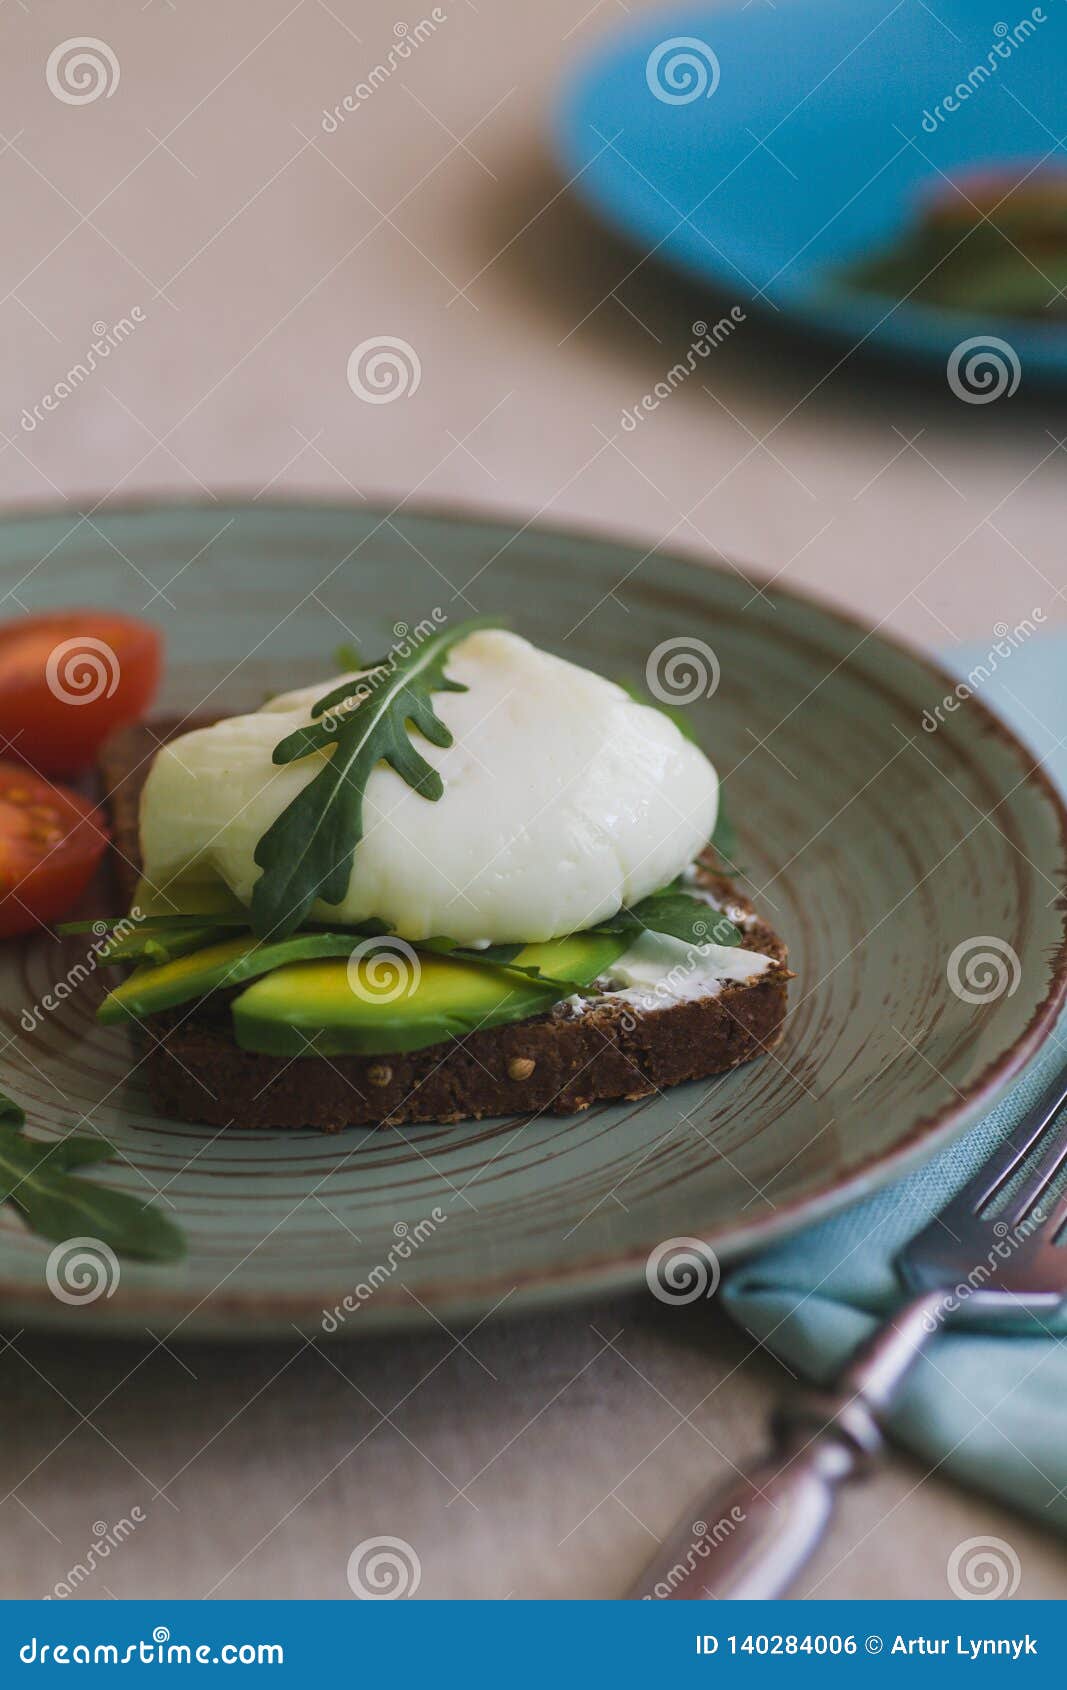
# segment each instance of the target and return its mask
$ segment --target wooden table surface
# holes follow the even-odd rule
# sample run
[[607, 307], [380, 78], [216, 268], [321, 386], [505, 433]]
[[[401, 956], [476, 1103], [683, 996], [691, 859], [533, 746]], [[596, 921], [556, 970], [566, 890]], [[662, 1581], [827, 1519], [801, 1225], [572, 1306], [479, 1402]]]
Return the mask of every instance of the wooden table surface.
[[[433, 22], [343, 122], [322, 122], [404, 35], [393, 7], [376, 0], [181, 0], [87, 15], [70, 0], [44, 8], [4, 8], [1, 289], [7, 418], [0, 433], [0, 501], [13, 505], [235, 493], [450, 501], [613, 531], [706, 557], [717, 552], [825, 596], [931, 648], [978, 637], [1044, 606], [1050, 623], [1064, 619], [1064, 433], [1056, 407], [1025, 392], [987, 407], [960, 403], [936, 373], [922, 380], [795, 338], [751, 313], [699, 372], [632, 431], [619, 420], [685, 351], [709, 301], [613, 241], [585, 215], [545, 148], [546, 114], [561, 68], [629, 10], [609, 0], [542, 0], [534, 7], [456, 0], [405, 20]], [[145, 1519], [80, 1589], [85, 1596], [349, 1596], [345, 1565], [355, 1543], [381, 1533], [404, 1537], [419, 1552], [422, 1596], [618, 1596], [694, 1490], [749, 1448], [783, 1370], [720, 1316], [637, 1300], [463, 1332], [336, 1348], [108, 1345], [22, 1333], [3, 1353], [8, 1424], [0, 1455], [5, 1596], [45, 1596], [133, 1508]], [[1021, 1598], [1063, 1594], [1065, 1554], [1036, 1528], [899, 1457], [846, 1501], [837, 1529], [800, 1589], [821, 1596], [944, 1595], [947, 1555], [963, 1538], [990, 1533], [1009, 1539], [1022, 1563]], [[416, 350], [422, 380], [404, 404], [361, 403], [345, 376], [354, 347], [387, 334]], [[78, 104], [55, 97], [45, 69], [54, 47], [100, 28], [120, 72], [109, 95]], [[67, 397], [43, 405], [106, 325], [134, 325]]]

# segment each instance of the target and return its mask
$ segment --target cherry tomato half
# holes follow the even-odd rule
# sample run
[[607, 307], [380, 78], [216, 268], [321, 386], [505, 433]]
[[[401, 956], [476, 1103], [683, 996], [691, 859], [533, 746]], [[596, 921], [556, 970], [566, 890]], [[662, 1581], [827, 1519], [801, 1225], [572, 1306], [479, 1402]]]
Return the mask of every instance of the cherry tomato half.
[[33, 931], [41, 924], [50, 924], [74, 907], [84, 891], [108, 842], [107, 829], [93, 804], [68, 788], [52, 786], [15, 762], [0, 762], [0, 938]]
[[156, 694], [161, 666], [161, 637], [156, 629], [135, 619], [110, 612], [74, 609], [29, 616], [0, 624], [0, 751], [48, 774], [71, 774], [90, 766], [103, 739], [116, 728], [140, 718]]

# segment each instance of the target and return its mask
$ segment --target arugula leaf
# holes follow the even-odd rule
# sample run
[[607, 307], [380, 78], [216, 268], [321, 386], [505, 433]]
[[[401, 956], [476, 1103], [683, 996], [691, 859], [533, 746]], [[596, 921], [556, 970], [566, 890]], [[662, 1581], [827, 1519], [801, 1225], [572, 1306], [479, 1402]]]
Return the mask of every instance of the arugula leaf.
[[[33, 1231], [59, 1244], [75, 1237], [90, 1236], [108, 1245], [117, 1254], [158, 1262], [178, 1260], [185, 1252], [185, 1241], [179, 1229], [158, 1210], [145, 1205], [126, 1194], [83, 1180], [76, 1180], [62, 1176], [46, 1178], [25, 1175], [9, 1198], [24, 1216]], [[0, 1167], [5, 1149], [0, 1143]]]
[[735, 831], [727, 813], [720, 787], [716, 824], [709, 842], [719, 857], [733, 869], [740, 872], [740, 867], [737, 861], [738, 843]]
[[173, 1261], [184, 1254], [185, 1242], [179, 1228], [158, 1210], [126, 1194], [70, 1175], [73, 1170], [114, 1157], [114, 1148], [106, 1139], [76, 1134], [54, 1142], [30, 1139], [19, 1130], [25, 1119], [22, 1107], [0, 1092], [0, 1200], [13, 1203], [33, 1231], [55, 1242], [91, 1235], [118, 1253], [153, 1261]]
[[[116, 916], [56, 923], [56, 931], [62, 936], [77, 936], [96, 932], [102, 937], [118, 928], [124, 923], [135, 919], [130, 916]], [[137, 925], [139, 930], [151, 931], [158, 928], [168, 929], [173, 925], [195, 922], [199, 924], [227, 918], [211, 916], [192, 916], [175, 914], [171, 916], [154, 916], [141, 918]]]
[[207, 912], [196, 914], [179, 913], [158, 915], [109, 917], [59, 923], [55, 929], [62, 937], [95, 934], [102, 942], [96, 949], [98, 957], [114, 952], [116, 959], [126, 959], [126, 945], [133, 947], [129, 954], [134, 954], [143, 937], [172, 937], [182, 932], [210, 930], [216, 933], [222, 928], [238, 929], [248, 925], [247, 914], [240, 908], [223, 913]]
[[60, 1140], [51, 1142], [48, 1146], [47, 1169], [53, 1173], [67, 1173], [79, 1167], [113, 1159], [116, 1154], [114, 1146], [104, 1137], [71, 1134]]
[[[250, 921], [235, 913], [142, 917], [133, 931], [116, 935], [118, 928], [134, 918], [104, 918], [112, 931], [111, 935], [100, 934], [101, 944], [94, 948], [99, 965], [147, 960], [162, 963], [246, 932], [251, 933]], [[344, 930], [351, 938], [383, 936], [391, 932], [391, 926], [375, 917], [357, 924], [346, 925]], [[79, 935], [99, 930], [99, 920], [58, 924], [57, 931], [64, 935]], [[323, 923], [305, 923], [301, 931], [306, 934], [329, 932], [336, 935], [336, 927]]]
[[[587, 992], [589, 988], [574, 980], [547, 973], [537, 965], [519, 965], [507, 957], [494, 958], [484, 950], [466, 950], [458, 948], [450, 954], [464, 961], [483, 963], [497, 966], [546, 986], [556, 988], [566, 995], [581, 992]], [[511, 951], [514, 956], [525, 946], [507, 947], [496, 947], [502, 951]]]
[[16, 1101], [0, 1091], [0, 1127], [9, 1127], [20, 1128], [25, 1122], [25, 1113], [22, 1107]]
[[[730, 918], [676, 882], [631, 906], [620, 909], [615, 916], [598, 924], [590, 932], [600, 934], [635, 935], [644, 931], [660, 932], [695, 945], [716, 944], [731, 948], [742, 943], [742, 934]], [[436, 939], [420, 944], [418, 948], [442, 953], [466, 961], [501, 967], [559, 989], [567, 994], [599, 995], [595, 988], [544, 973], [539, 968], [517, 965], [513, 960], [524, 947], [499, 945], [476, 949], [465, 948], [448, 939]]]
[[453, 736], [435, 712], [430, 695], [435, 691], [466, 691], [465, 686], [446, 677], [443, 666], [452, 647], [476, 628], [500, 625], [492, 619], [480, 618], [450, 630], [440, 629], [404, 654], [381, 660], [357, 679], [347, 681], [314, 704], [311, 724], [287, 736], [273, 749], [274, 764], [286, 765], [319, 750], [333, 753], [319, 772], [278, 817], [257, 844], [254, 860], [263, 871], [252, 892], [252, 927], [259, 937], [282, 938], [298, 928], [317, 899], [336, 906], [346, 897], [353, 855], [363, 835], [363, 803], [367, 782], [375, 766], [384, 761], [420, 795], [434, 802], [443, 795], [442, 778], [417, 750], [410, 735], [413, 726], [434, 746], [449, 747]]
[[416, 949], [446, 956], [465, 962], [500, 968], [542, 984], [559, 989], [566, 995], [590, 990], [575, 981], [548, 974], [536, 965], [518, 965], [513, 960], [527, 947], [522, 944], [500, 944], [478, 947], [466, 947], [448, 938], [435, 938], [418, 942]]
[[437, 954], [458, 957], [463, 960], [478, 961], [488, 965], [500, 966], [510, 963], [525, 947], [521, 944], [499, 944], [475, 947], [467, 947], [447, 937], [437, 937], [418, 942], [416, 948]]
[[612, 918], [599, 924], [595, 931], [613, 933], [648, 931], [660, 932], [692, 944], [700, 945], [712, 943], [728, 947], [740, 945], [742, 933], [726, 916], [676, 883], [628, 907], [624, 907]]
[[358, 671], [362, 669], [363, 665], [358, 645], [353, 642], [343, 642], [334, 649], [333, 660], [338, 670], [345, 671]]
[[98, 954], [99, 964], [104, 965], [145, 961], [158, 965], [168, 962], [235, 935], [246, 929], [231, 919], [227, 922], [209, 920], [202, 922], [177, 922], [173, 925], [161, 925], [127, 934], [107, 943]]
[[[519, 944], [499, 944], [495, 945], [467, 948], [460, 946], [453, 947], [451, 954], [456, 955], [466, 960], [480, 960], [488, 964], [499, 966], [510, 965], [526, 946]], [[539, 972], [535, 969], [529, 972]]]
[[[201, 916], [184, 915], [143, 917], [132, 926], [133, 917], [108, 918], [59, 924], [58, 930], [62, 936], [97, 934], [100, 942], [92, 947], [98, 967], [145, 961], [162, 964], [240, 932], [248, 926], [233, 914], [222, 915], [206, 914]], [[112, 930], [101, 932], [102, 920]]]

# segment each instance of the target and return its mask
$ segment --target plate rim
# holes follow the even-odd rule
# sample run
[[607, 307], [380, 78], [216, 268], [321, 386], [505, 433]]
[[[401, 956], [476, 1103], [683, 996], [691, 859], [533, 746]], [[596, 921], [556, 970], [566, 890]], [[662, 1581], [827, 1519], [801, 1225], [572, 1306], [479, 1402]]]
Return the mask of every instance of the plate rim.
[[[891, 1149], [871, 1155], [843, 1178], [780, 1205], [773, 1213], [727, 1231], [693, 1233], [725, 1263], [760, 1251], [868, 1196], [944, 1149], [996, 1101], [1042, 1047], [1067, 999], [1067, 894], [1058, 898], [1061, 942], [1048, 960], [1049, 987], [1019, 1035], [954, 1099], [933, 1115], [920, 1118]], [[191, 1322], [187, 1335], [197, 1340], [254, 1341], [272, 1333], [304, 1331], [301, 1318], [321, 1333], [322, 1302], [303, 1293], [211, 1292], [189, 1307], [189, 1296], [161, 1286], [129, 1291], [117, 1304], [77, 1308], [71, 1322], [43, 1284], [38, 1288], [0, 1278], [0, 1297], [14, 1318], [30, 1318], [40, 1308], [54, 1317], [39, 1323], [41, 1331], [75, 1329], [86, 1335], [126, 1335], [132, 1324], [175, 1317], [172, 1335]], [[377, 1296], [362, 1312], [362, 1321], [342, 1323], [336, 1338], [431, 1330], [437, 1316], [485, 1319], [503, 1291], [514, 1315], [640, 1289], [649, 1252], [660, 1241], [657, 1237], [645, 1245], [591, 1256], [561, 1269], [530, 1269], [522, 1278], [442, 1280], [429, 1316], [408, 1301]], [[405, 514], [427, 520], [535, 533], [632, 551], [647, 544], [640, 536], [626, 536], [600, 525], [520, 515], [452, 500], [394, 499], [391, 494], [370, 493], [364, 501], [296, 495], [259, 498], [237, 487], [216, 498], [176, 498], [166, 491], [91, 506], [103, 515], [163, 517], [210, 513], [255, 515], [273, 511], [390, 517]], [[745, 578], [802, 607], [811, 607], [849, 633], [874, 638], [925, 669], [932, 679], [952, 691], [960, 677], [908, 640], [865, 621], [819, 592], [782, 585], [780, 576], [744, 564]], [[1044, 762], [985, 700], [973, 694], [966, 702], [986, 730], [1008, 747], [1024, 772], [1018, 786], [1034, 786], [1050, 805], [1058, 823], [1060, 849], [1067, 864], [1067, 800], [1045, 770]], [[0, 509], [0, 533], [12, 524], [77, 518], [84, 513], [80, 498], [6, 506]], [[714, 550], [666, 550], [653, 541], [645, 554], [695, 572], [731, 573], [729, 556]]]

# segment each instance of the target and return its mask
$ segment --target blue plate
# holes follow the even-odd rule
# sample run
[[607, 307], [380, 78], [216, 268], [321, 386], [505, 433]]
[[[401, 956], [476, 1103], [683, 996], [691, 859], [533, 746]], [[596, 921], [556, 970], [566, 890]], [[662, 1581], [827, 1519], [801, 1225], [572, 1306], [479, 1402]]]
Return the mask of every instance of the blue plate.
[[973, 165], [1062, 157], [1064, 65], [1067, 61], [1067, 9], [1056, 0], [1031, 8], [998, 0], [898, 0], [799, 0], [790, 6], [660, 11], [604, 41], [567, 81], [557, 118], [557, 143], [566, 173], [601, 216], [658, 258], [680, 267], [743, 306], [771, 307], [853, 346], [945, 362], [964, 339], [994, 335], [1010, 342], [1026, 380], [1067, 377], [1067, 332], [1055, 328], [842, 291], [833, 274], [840, 266], [894, 239], [913, 215], [918, 190]]

